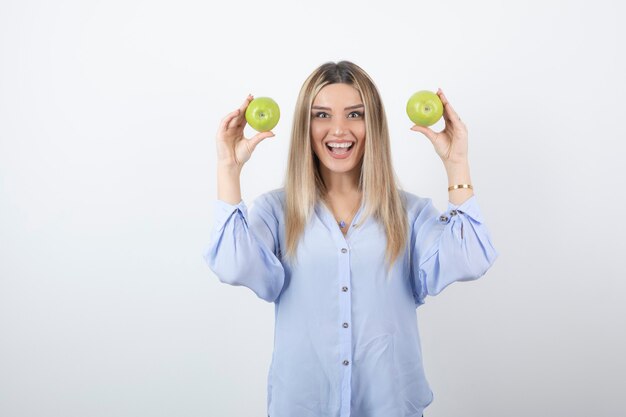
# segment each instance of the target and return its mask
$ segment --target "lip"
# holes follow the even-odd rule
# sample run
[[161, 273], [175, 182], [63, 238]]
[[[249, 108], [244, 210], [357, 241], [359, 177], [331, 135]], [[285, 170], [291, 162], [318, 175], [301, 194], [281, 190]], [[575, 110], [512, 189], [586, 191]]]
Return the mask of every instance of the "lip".
[[[331, 157], [335, 159], [346, 159], [351, 156], [351, 155], [356, 147], [354, 143], [356, 142], [343, 140], [344, 141], [329, 141], [324, 144], [324, 147]], [[350, 150], [344, 154], [339, 155], [334, 153], [328, 148], [327, 143], [331, 143], [329, 142], [344, 143], [353, 143], [353, 144]]]

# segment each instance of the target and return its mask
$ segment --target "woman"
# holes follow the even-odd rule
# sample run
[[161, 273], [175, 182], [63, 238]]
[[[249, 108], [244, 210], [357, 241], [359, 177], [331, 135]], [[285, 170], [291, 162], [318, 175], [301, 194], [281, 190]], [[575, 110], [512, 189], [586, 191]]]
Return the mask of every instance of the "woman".
[[267, 192], [256, 199], [248, 210], [240, 194], [239, 175], [257, 145], [274, 133], [260, 133], [250, 139], [244, 138], [245, 111], [253, 96], [222, 120], [217, 136], [218, 164], [218, 199], [215, 203], [215, 223], [204, 259], [222, 282], [249, 287], [259, 297], [275, 304], [275, 331], [274, 350], [268, 377], [268, 414], [272, 417], [368, 416], [397, 417], [420, 416], [434, 398], [424, 374], [415, 308], [453, 282], [473, 280], [483, 276], [498, 256], [485, 226], [471, 186], [467, 154], [467, 129], [440, 89], [438, 94], [444, 105], [445, 130], [438, 132], [417, 125], [411, 128], [429, 138], [445, 166], [450, 186], [448, 210], [440, 214], [430, 200], [399, 189], [392, 166], [389, 135], [384, 108], [374, 83], [360, 67], [348, 61], [321, 64], [303, 83], [296, 105], [284, 187]]

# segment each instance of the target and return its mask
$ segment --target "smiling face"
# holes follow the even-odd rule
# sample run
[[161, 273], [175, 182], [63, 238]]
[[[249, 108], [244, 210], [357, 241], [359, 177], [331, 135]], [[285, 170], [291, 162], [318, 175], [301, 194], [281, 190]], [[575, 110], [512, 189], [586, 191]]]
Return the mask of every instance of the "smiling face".
[[341, 83], [328, 84], [320, 90], [313, 102], [311, 112], [311, 144], [314, 151], [321, 163], [320, 167], [323, 176], [334, 173], [351, 173], [356, 179], [360, 173], [360, 163], [364, 154], [366, 130], [365, 128], [364, 105], [358, 90], [349, 84]]

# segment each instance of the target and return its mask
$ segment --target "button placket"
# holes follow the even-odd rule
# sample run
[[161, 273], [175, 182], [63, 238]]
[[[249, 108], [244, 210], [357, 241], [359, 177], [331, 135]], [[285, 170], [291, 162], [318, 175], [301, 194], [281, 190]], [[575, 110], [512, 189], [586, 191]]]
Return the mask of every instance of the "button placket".
[[[338, 246], [339, 247], [338, 264], [338, 271], [341, 291], [347, 296], [339, 298], [339, 325], [341, 326], [340, 341], [340, 357], [344, 368], [342, 385], [350, 387], [351, 377], [352, 343], [352, 333], [349, 329], [351, 320], [351, 297], [348, 291], [351, 277], [350, 262], [350, 255], [351, 249], [347, 240], [343, 239]], [[343, 407], [348, 407], [352, 399], [349, 390], [341, 399]]]

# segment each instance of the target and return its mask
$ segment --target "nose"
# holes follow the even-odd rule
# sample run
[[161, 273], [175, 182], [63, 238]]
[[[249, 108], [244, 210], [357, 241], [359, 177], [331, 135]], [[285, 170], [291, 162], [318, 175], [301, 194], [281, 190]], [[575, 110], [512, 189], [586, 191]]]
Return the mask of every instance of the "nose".
[[334, 134], [336, 136], [342, 136], [346, 134], [347, 130], [347, 129], [344, 124], [346, 122], [342, 119], [338, 119], [334, 124], [332, 130], [331, 130]]

